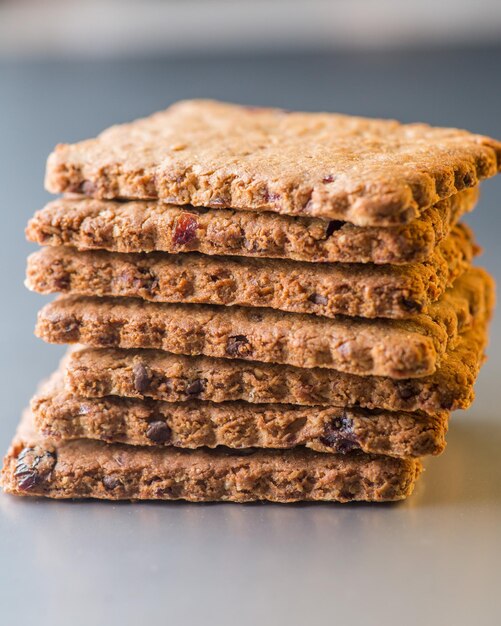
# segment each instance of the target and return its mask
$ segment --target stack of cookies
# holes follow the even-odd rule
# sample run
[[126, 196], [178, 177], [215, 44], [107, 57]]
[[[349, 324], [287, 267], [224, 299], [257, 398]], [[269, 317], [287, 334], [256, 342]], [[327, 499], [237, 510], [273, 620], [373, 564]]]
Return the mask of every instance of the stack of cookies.
[[486, 327], [493, 307], [493, 283], [485, 271], [470, 266], [479, 250], [469, 228], [458, 220], [476, 205], [479, 180], [495, 175], [501, 167], [501, 143], [465, 131], [331, 114], [292, 113], [205, 101], [187, 101], [137, 122], [110, 128], [95, 139], [58, 147], [48, 160], [46, 183], [49, 191], [64, 194], [35, 215], [26, 229], [29, 240], [45, 246], [28, 259], [27, 286], [38, 293], [63, 293], [40, 311], [35, 334], [50, 343], [72, 344], [58, 371], [38, 390], [4, 461], [3, 486], [9, 493], [67, 498], [298, 501], [302, 500], [371, 501], [399, 500], [409, 495], [421, 470], [420, 457], [442, 453], [451, 410], [469, 406], [486, 343]]

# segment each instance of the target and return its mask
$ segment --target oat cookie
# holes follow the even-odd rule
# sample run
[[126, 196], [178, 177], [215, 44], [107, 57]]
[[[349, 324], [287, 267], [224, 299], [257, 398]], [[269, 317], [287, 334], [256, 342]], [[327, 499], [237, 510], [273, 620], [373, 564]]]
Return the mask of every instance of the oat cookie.
[[208, 257], [195, 253], [176, 255], [161, 253], [137, 254], [110, 253], [105, 251], [80, 252], [66, 247], [46, 247], [29, 256], [26, 284], [31, 290], [46, 294], [59, 292], [77, 295], [138, 297], [153, 302], [175, 302], [262, 307], [297, 313], [306, 313], [331, 317], [342, 315], [368, 317], [409, 318], [420, 312], [428, 312], [430, 304], [438, 299], [453, 282], [467, 270], [477, 249], [470, 230], [464, 226], [456, 226], [451, 235], [440, 244], [428, 261], [402, 266], [377, 266], [370, 264], [316, 264], [270, 259], [248, 259], [228, 257]]
[[474, 399], [473, 386], [482, 363], [487, 337], [486, 321], [482, 320], [462, 335], [455, 349], [445, 353], [436, 372], [428, 377], [398, 380], [377, 376], [363, 377], [321, 368], [305, 369], [289, 366], [205, 357], [188, 357], [155, 350], [128, 350], [104, 348], [86, 348], [73, 351], [64, 360], [66, 388], [77, 396], [98, 397], [111, 395], [176, 402], [197, 399], [221, 402], [242, 400], [253, 403], [281, 403], [303, 405], [325, 405], [352, 406], [399, 411], [425, 411], [429, 413], [467, 408]]
[[304, 449], [295, 449], [282, 451], [249, 449], [238, 451], [221, 448], [214, 450], [203, 449], [189, 450], [107, 444], [98, 441], [80, 440], [55, 442], [34, 433], [31, 414], [27, 412], [5, 458], [1, 478], [2, 486], [6, 492], [18, 495], [44, 496], [54, 498], [95, 498], [111, 500], [172, 500], [245, 502], [259, 500], [279, 502], [314, 501], [390, 501], [403, 499], [410, 495], [421, 470], [421, 462], [416, 459], [404, 459], [358, 453], [346, 454], [326, 454]]
[[434, 372], [448, 345], [452, 347], [458, 340], [459, 334], [471, 326], [476, 316], [483, 316], [486, 296], [490, 286], [490, 277], [482, 270], [473, 268], [455, 282], [438, 302], [431, 305], [429, 315], [418, 314], [411, 320], [367, 320], [343, 317], [332, 319], [260, 309], [203, 305], [152, 303], [137, 299], [61, 296], [40, 311], [36, 328], [37, 336], [51, 343], [80, 343], [95, 347], [154, 348], [178, 354], [211, 356], [280, 363], [302, 367], [323, 367], [360, 375], [388, 376], [394, 378], [407, 378], [425, 376]]
[[449, 413], [444, 411], [432, 414], [356, 409], [340, 407], [302, 407], [293, 405], [253, 404], [242, 402], [227, 402], [218, 404], [194, 400], [176, 403], [115, 397], [91, 398], [80, 397], [65, 391], [61, 372], [57, 372], [41, 388], [32, 400], [31, 406], [37, 430], [54, 439], [94, 439], [112, 443], [149, 446], [171, 446], [183, 448], [192, 448], [225, 446], [236, 449], [255, 447], [260, 448], [285, 449], [301, 446], [322, 452], [347, 453], [357, 450], [369, 453], [400, 457], [419, 457], [430, 454], [439, 454], [444, 449]]
[[75, 247], [80, 250], [103, 250], [131, 253], [161, 251], [172, 253], [196, 251], [209, 255], [225, 255], [268, 258], [279, 258], [318, 263], [326, 262], [400, 264], [424, 261], [430, 257], [438, 244], [446, 237], [462, 215], [473, 209], [478, 197], [478, 187], [472, 187], [453, 195], [424, 210], [420, 217], [408, 224], [391, 227], [360, 227], [346, 222], [279, 215], [269, 212], [254, 213], [223, 209], [199, 209], [192, 207], [182, 207], [154, 201], [139, 201], [119, 202], [77, 197], [60, 198], [51, 202], [30, 220], [25, 234], [30, 241], [43, 245]]
[[75, 192], [99, 198], [159, 199], [175, 204], [274, 212], [347, 221], [360, 225], [393, 225], [411, 222], [426, 208], [497, 173], [501, 166], [501, 143], [487, 137], [452, 128], [436, 128], [423, 124], [401, 124], [392, 120], [373, 119], [328, 113], [294, 113], [273, 109], [259, 109], [206, 100], [192, 100], [178, 103], [145, 119], [109, 128], [96, 138], [71, 145], [60, 144], [48, 159], [45, 187], [52, 192]]

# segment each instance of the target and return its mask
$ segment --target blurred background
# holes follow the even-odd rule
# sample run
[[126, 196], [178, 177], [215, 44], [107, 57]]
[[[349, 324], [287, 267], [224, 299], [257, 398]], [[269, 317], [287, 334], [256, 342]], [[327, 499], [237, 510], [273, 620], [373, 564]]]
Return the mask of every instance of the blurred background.
[[[24, 227], [31, 214], [51, 198], [43, 189], [44, 161], [55, 144], [89, 138], [111, 124], [146, 115], [182, 98], [209, 97], [244, 103], [307, 110], [326, 110], [460, 127], [501, 138], [501, 0], [493, 0], [153, 0], [0, 0], [0, 183], [2, 212], [0, 253], [2, 305], [0, 311], [0, 455], [7, 447], [21, 412], [38, 382], [55, 367], [63, 348], [45, 345], [32, 335], [36, 313], [45, 300], [23, 288], [26, 256], [35, 248], [24, 241]], [[0, 552], [7, 576], [0, 583], [0, 623], [75, 624], [103, 623], [104, 616], [121, 614], [121, 626], [144, 619], [142, 596], [155, 608], [165, 597], [155, 591], [163, 581], [170, 615], [178, 623], [270, 623], [268, 609], [275, 606], [274, 624], [312, 623], [311, 615], [337, 615], [343, 624], [367, 623], [361, 596], [388, 622], [405, 613], [405, 624], [500, 624], [499, 577], [484, 574], [499, 567], [501, 484], [490, 477], [501, 475], [501, 433], [497, 389], [501, 367], [501, 327], [494, 321], [488, 361], [477, 384], [478, 400], [471, 412], [455, 417], [446, 455], [426, 463], [431, 466], [415, 497], [398, 509], [328, 509], [226, 508], [219, 518], [211, 507], [127, 508], [115, 517], [115, 507], [85, 509], [93, 524], [83, 525], [77, 507], [26, 506], [0, 496], [0, 535], [10, 552]], [[468, 218], [485, 250], [481, 262], [501, 280], [501, 179], [484, 182], [480, 207]], [[413, 612], [408, 611], [409, 594], [395, 592], [391, 598], [380, 588], [395, 590], [401, 580], [412, 590]], [[113, 555], [95, 567], [95, 533], [104, 553]], [[206, 594], [194, 601], [190, 593], [193, 576]], [[74, 569], [75, 557], [82, 569], [76, 586], [65, 573]], [[133, 573], [150, 583], [137, 596]], [[129, 603], [115, 602], [122, 589], [131, 590]], [[232, 592], [246, 610], [227, 604]], [[264, 540], [258, 529], [271, 529], [270, 544]], [[251, 602], [244, 596], [247, 589], [259, 590]], [[254, 586], [273, 575], [273, 586]], [[343, 564], [332, 585], [334, 563]], [[414, 552], [414, 560], [401, 560], [407, 549]], [[288, 566], [297, 578], [283, 577]], [[199, 620], [185, 621], [187, 610]], [[229, 582], [224, 571], [236, 574]]]
[[497, 0], [428, 0], [402, 2], [397, 0], [229, 0], [5, 0], [1, 4], [0, 51], [8, 56], [33, 57], [95, 58], [176, 53], [224, 53], [329, 50], [366, 50], [435, 45], [440, 46], [485, 44], [500, 41], [501, 3]]

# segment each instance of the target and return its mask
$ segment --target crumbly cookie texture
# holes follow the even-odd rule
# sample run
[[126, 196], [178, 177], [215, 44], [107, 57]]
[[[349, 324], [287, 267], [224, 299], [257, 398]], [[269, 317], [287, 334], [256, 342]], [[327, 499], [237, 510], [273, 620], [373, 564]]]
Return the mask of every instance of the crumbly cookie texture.
[[198, 399], [220, 402], [243, 400], [252, 403], [281, 403], [303, 405], [359, 406], [374, 409], [433, 412], [468, 408], [474, 398], [473, 386], [482, 363], [487, 338], [485, 321], [481, 321], [462, 335], [455, 349], [443, 355], [440, 366], [433, 375], [421, 378], [398, 380], [375, 376], [363, 377], [321, 368], [305, 369], [287, 366], [244, 361], [174, 355], [155, 350], [132, 350], [88, 348], [71, 351], [64, 362], [66, 388], [77, 396], [98, 397], [111, 395], [176, 402]]
[[360, 454], [325, 454], [299, 448], [285, 451], [248, 449], [239, 451], [224, 449], [183, 450], [174, 448], [138, 447], [87, 440], [52, 441], [34, 433], [31, 414], [27, 412], [4, 460], [1, 481], [5, 491], [17, 495], [59, 498], [95, 498], [113, 500], [129, 500], [134, 499], [245, 502], [259, 500], [279, 502], [314, 501], [390, 501], [403, 499], [410, 495], [421, 469], [420, 460]]
[[61, 296], [40, 311], [36, 328], [37, 336], [51, 343], [80, 343], [94, 347], [155, 348], [178, 354], [200, 355], [280, 363], [303, 367], [323, 367], [355, 374], [409, 378], [432, 374], [448, 345], [453, 346], [461, 332], [472, 324], [476, 316], [482, 316], [490, 278], [483, 270], [473, 268], [456, 281], [454, 288], [447, 291], [439, 301], [430, 305], [430, 315], [418, 314], [411, 320], [367, 320], [343, 317], [332, 319], [261, 309], [201, 305], [154, 303], [136, 299], [75, 296]]
[[360, 225], [391, 225], [411, 222], [426, 208], [497, 173], [501, 167], [501, 143], [487, 137], [452, 128], [436, 128], [423, 124], [404, 124], [391, 120], [373, 119], [328, 113], [301, 113], [241, 106], [206, 100], [180, 102], [145, 119], [109, 128], [96, 138], [71, 145], [59, 144], [47, 160], [46, 187], [51, 192], [75, 192], [99, 198], [160, 199], [174, 204], [267, 211], [348, 221]]
[[262, 448], [285, 449], [302, 446], [318, 451], [345, 454], [357, 450], [369, 453], [401, 457], [419, 457], [430, 454], [437, 455], [444, 449], [449, 413], [443, 411], [433, 415], [405, 412], [373, 411], [340, 407], [301, 407], [292, 405], [254, 404], [243, 402], [227, 402], [218, 404], [196, 401], [176, 403], [115, 397], [93, 398], [80, 397], [64, 390], [62, 373], [57, 371], [32, 399], [31, 406], [37, 431], [56, 439], [94, 439], [113, 443], [191, 448], [225, 446], [237, 449], [253, 447]]
[[277, 215], [270, 212], [253, 213], [222, 209], [198, 209], [191, 207], [181, 207], [153, 201], [136, 201], [122, 202], [76, 197], [59, 198], [51, 202], [29, 221], [25, 234], [30, 241], [43, 245], [75, 247], [80, 250], [104, 249], [113, 252], [131, 253], [161, 251], [172, 253], [195, 251], [208, 255], [230, 255], [234, 256], [278, 258], [317, 263], [324, 262], [399, 264], [424, 261], [430, 257], [440, 241], [446, 237], [462, 215], [473, 209], [478, 197], [478, 186], [461, 191], [425, 210], [420, 217], [409, 224], [390, 227], [360, 227], [346, 222]]
[[404, 266], [375, 266], [371, 264], [315, 264], [272, 259], [247, 259], [227, 257], [207, 257], [196, 253], [173, 255], [163, 253], [129, 254], [94, 251], [81, 252], [65, 247], [44, 248], [29, 256], [26, 285], [34, 291], [45, 294], [58, 292], [81, 295], [138, 297], [153, 302], [205, 303], [230, 306], [265, 307], [284, 311], [334, 317], [339, 314], [364, 317], [409, 318], [420, 312], [428, 312], [430, 304], [439, 298], [452, 283], [467, 270], [477, 249], [470, 230], [464, 226], [456, 226], [451, 235], [440, 244], [428, 261]]

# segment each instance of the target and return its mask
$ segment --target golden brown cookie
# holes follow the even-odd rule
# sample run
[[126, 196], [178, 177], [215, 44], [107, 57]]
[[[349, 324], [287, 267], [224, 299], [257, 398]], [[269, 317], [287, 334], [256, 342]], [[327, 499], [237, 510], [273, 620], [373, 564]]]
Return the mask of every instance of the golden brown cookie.
[[422, 124], [404, 124], [391, 120], [372, 119], [329, 113], [297, 113], [274, 109], [260, 109], [206, 100], [180, 102], [147, 118], [109, 128], [96, 138], [71, 145], [59, 144], [47, 161], [46, 186], [50, 192], [75, 192], [98, 198], [157, 199], [174, 204], [273, 212], [348, 221], [358, 225], [393, 225], [411, 222], [428, 207], [464, 189], [477, 185], [480, 180], [497, 174], [501, 166], [501, 143], [487, 137], [452, 128], [437, 128]]
[[485, 304], [492, 286], [490, 277], [481, 269], [473, 268], [456, 281], [454, 287], [446, 292], [439, 301], [431, 305], [429, 314], [416, 314], [412, 320], [368, 320], [344, 317], [333, 319], [261, 309], [201, 305], [154, 303], [138, 299], [73, 296], [62, 296], [39, 311], [36, 335], [51, 343], [80, 343], [95, 347], [154, 348], [178, 354], [214, 356], [293, 365], [299, 367], [322, 367], [359, 375], [388, 376], [394, 378], [407, 378], [425, 376], [434, 372], [447, 348], [457, 343], [459, 334], [471, 326], [476, 317], [485, 315]]
[[131, 253], [161, 251], [172, 253], [196, 251], [209, 255], [226, 255], [262, 258], [279, 258], [318, 263], [328, 262], [394, 264], [424, 261], [430, 257], [438, 244], [446, 237], [462, 215], [474, 208], [478, 195], [478, 187], [472, 187], [453, 195], [424, 210], [420, 217], [408, 224], [389, 227], [360, 227], [346, 222], [280, 215], [270, 212], [250, 212], [221, 209], [199, 209], [192, 207], [181, 207], [156, 201], [137, 201], [121, 202], [80, 197], [57, 198], [35, 214], [27, 226], [26, 235], [30, 241], [43, 245], [75, 247], [80, 250], [103, 250]]
[[107, 444], [92, 440], [56, 441], [44, 438], [34, 432], [31, 413], [27, 412], [5, 458], [0, 481], [6, 492], [18, 495], [43, 496], [54, 498], [95, 498], [111, 500], [170, 500], [246, 502], [260, 500], [279, 502], [318, 501], [390, 501], [403, 499], [410, 495], [421, 470], [420, 460], [360, 454], [326, 454], [304, 449], [296, 449], [281, 451], [248, 449], [237, 451], [221, 448], [214, 450], [203, 449], [189, 450]]
[[249, 259], [229, 257], [209, 257], [195, 253], [176, 255], [161, 253], [135, 254], [112, 253], [104, 251], [79, 251], [63, 247], [47, 247], [29, 256], [26, 285], [31, 290], [46, 294], [59, 292], [76, 295], [85, 295], [137, 297], [154, 302], [204, 303], [230, 306], [265, 307], [284, 311], [333, 317], [340, 315], [368, 317], [409, 318], [420, 312], [428, 312], [430, 304], [438, 299], [453, 282], [467, 270], [477, 250], [470, 229], [460, 224], [437, 248], [427, 261], [403, 266], [363, 264], [318, 264], [272, 259]]
[[367, 410], [358, 408], [257, 404], [242, 402], [226, 402], [217, 404], [194, 400], [176, 403], [116, 397], [92, 398], [79, 397], [64, 389], [62, 372], [57, 371], [38, 391], [31, 403], [36, 429], [46, 436], [57, 439], [92, 439], [134, 445], [192, 448], [225, 446], [236, 449], [255, 447], [260, 448], [285, 449], [301, 446], [322, 452], [347, 453], [357, 450], [369, 453], [400, 457], [419, 457], [430, 454], [439, 454], [444, 449], [449, 415], [445, 410], [431, 415], [399, 411]]
[[128, 350], [104, 348], [89, 348], [72, 351], [64, 361], [66, 386], [74, 394], [87, 397], [99, 397], [111, 395], [176, 402], [197, 399], [215, 402], [242, 401], [254, 403], [279, 403], [303, 405], [325, 405], [352, 406], [399, 411], [425, 411], [429, 413], [467, 408], [474, 398], [473, 386], [484, 358], [483, 354], [487, 339], [486, 321], [482, 320], [471, 329], [461, 335], [457, 346], [443, 355], [440, 365], [434, 374], [426, 377], [400, 380], [375, 376], [363, 377], [322, 368], [305, 369], [289, 366], [260, 363], [249, 361], [175, 355], [156, 350]]

